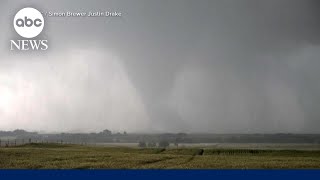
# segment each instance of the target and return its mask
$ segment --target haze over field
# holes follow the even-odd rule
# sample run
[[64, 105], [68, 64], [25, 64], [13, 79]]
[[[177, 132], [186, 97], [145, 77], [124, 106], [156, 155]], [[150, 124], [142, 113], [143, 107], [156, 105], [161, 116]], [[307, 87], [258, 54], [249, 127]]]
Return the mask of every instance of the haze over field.
[[[0, 2], [0, 107], [0, 130], [10, 130], [21, 128], [28, 130], [55, 132], [67, 131], [78, 132], [100, 131], [104, 129], [133, 132], [199, 132], [222, 133], [320, 133], [320, 9], [320, 2], [316, 0], [200, 0], [196, 1], [188, 0], [162, 1], [153, 0], [63, 1], [5, 0]], [[45, 52], [10, 52], [10, 39], [21, 39], [12, 26], [13, 17], [18, 10], [28, 6], [37, 8], [41, 11], [63, 11], [84, 12], [101, 10], [118, 11], [122, 12], [122, 17], [113, 18], [45, 17], [45, 29], [36, 39], [49, 39], [49, 50]]]

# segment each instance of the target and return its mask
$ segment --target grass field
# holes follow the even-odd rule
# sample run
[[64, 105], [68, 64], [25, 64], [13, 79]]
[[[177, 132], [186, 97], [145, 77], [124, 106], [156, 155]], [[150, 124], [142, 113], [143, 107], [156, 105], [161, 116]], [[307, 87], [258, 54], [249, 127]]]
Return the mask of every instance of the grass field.
[[309, 151], [305, 150], [281, 150], [241, 149], [201, 149], [197, 148], [163, 149], [158, 148], [152, 149], [147, 148], [143, 149], [123, 147], [110, 147], [88, 146], [72, 145], [50, 144], [29, 144], [23, 146], [4, 148], [0, 148], [0, 168], [5, 169], [9, 168], [48, 169], [68, 169], [72, 168], [79, 169], [113, 168], [120, 169], [170, 169], [223, 168], [235, 168], [239, 169], [266, 168], [276, 169], [283, 168], [291, 169], [302, 168], [320, 168], [320, 150]]

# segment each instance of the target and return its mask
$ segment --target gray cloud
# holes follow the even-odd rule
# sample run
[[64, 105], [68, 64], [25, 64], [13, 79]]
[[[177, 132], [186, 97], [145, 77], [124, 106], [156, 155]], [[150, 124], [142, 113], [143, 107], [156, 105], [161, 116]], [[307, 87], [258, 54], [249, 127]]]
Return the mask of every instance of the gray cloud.
[[[120, 1], [48, 1], [2, 1], [0, 23], [4, 33], [1, 37], [0, 90], [10, 102], [9, 96], [14, 96], [20, 108], [2, 104], [2, 111], [10, 111], [10, 120], [0, 112], [0, 129], [11, 129], [21, 124], [30, 129], [55, 131], [62, 130], [92, 131], [107, 128], [116, 130], [141, 131], [162, 131], [211, 132], [290, 132], [319, 133], [319, 110], [320, 103], [318, 73], [320, 18], [318, 1], [237, 0], [215, 1], [204, 0], [196, 1], [186, 0], [164, 1], [139, 0], [135, 1], [122, 0]], [[12, 19], [16, 11], [25, 6], [32, 6], [44, 11], [68, 11], [115, 10], [123, 12], [123, 17], [110, 19], [100, 18], [46, 18], [46, 26], [44, 31], [38, 38], [47, 38], [50, 42], [50, 50], [45, 53], [25, 53], [17, 55], [7, 49], [9, 39], [18, 38], [11, 25]], [[29, 93], [25, 91], [28, 81], [37, 92]], [[34, 103], [36, 99], [41, 99], [42, 105]], [[17, 97], [17, 92], [28, 99]]]

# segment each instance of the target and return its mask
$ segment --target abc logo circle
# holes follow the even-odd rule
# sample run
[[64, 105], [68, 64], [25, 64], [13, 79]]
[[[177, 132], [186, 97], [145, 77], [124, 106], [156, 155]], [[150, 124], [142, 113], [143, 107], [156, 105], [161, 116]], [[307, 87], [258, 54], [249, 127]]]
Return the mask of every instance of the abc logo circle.
[[44, 19], [42, 15], [38, 10], [33, 8], [28, 7], [22, 9], [15, 15], [14, 20], [13, 22], [15, 31], [21, 36], [25, 38], [33, 38], [39, 35], [42, 31], [44, 27]]

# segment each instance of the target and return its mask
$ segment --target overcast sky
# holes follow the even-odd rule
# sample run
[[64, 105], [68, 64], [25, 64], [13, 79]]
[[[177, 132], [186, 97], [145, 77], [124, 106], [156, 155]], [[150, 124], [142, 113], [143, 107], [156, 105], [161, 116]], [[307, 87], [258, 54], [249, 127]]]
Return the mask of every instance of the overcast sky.
[[[320, 2], [315, 0], [142, 0], [85, 1], [81, 0], [63, 1], [23, 0], [17, 1], [1, 0], [0, 8], [0, 130], [11, 130], [19, 128], [30, 130], [56, 132], [66, 131], [79, 132], [89, 132], [110, 129], [114, 131], [143, 132], [196, 132], [219, 133], [320, 133]], [[84, 18], [76, 17], [45, 17], [45, 29], [36, 39], [48, 39], [49, 49], [43, 52], [38, 51], [28, 52], [10, 51], [10, 39], [22, 39], [14, 30], [12, 23], [14, 15], [23, 7], [33, 7], [43, 12], [49, 11], [58, 12], [118, 11], [122, 13], [122, 17], [105, 18], [99, 17]]]

